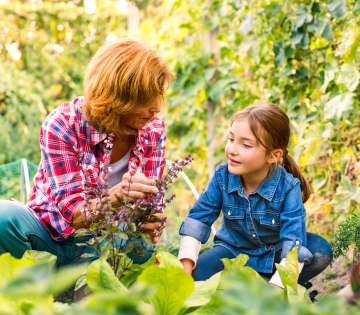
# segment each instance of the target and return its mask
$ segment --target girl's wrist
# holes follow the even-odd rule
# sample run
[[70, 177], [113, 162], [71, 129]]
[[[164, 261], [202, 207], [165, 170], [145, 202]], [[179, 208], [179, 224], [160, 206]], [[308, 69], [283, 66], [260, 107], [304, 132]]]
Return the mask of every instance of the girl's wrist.
[[194, 263], [191, 259], [185, 258], [180, 260], [182, 264], [184, 269], [187, 273], [191, 274], [193, 269]]

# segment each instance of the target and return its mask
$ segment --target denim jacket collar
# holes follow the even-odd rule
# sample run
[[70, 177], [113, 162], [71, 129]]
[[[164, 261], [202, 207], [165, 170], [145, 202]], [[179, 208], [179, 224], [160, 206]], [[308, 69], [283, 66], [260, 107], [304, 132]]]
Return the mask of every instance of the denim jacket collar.
[[[273, 198], [280, 179], [281, 174], [280, 169], [283, 166], [278, 166], [274, 172], [266, 177], [259, 186], [253, 194], [257, 193], [270, 202]], [[243, 187], [240, 175], [229, 174], [228, 187], [228, 193], [235, 192], [233, 191], [238, 191], [240, 195], [245, 195], [244, 187]]]

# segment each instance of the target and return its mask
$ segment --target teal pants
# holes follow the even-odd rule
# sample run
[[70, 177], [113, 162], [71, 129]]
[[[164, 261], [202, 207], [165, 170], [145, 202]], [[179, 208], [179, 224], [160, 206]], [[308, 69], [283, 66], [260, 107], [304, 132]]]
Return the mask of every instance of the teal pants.
[[[4, 200], [0, 200], [0, 254], [8, 252], [13, 256], [17, 258], [21, 258], [26, 250], [30, 249], [34, 250], [45, 251], [57, 256], [57, 266], [90, 262], [98, 257], [85, 258], [81, 257], [84, 253], [90, 253], [94, 250], [89, 246], [78, 246], [78, 244], [82, 244], [89, 238], [85, 236], [81, 237], [71, 237], [66, 240], [61, 242], [57, 242], [53, 240], [48, 232], [29, 209], [25, 206], [15, 201]], [[151, 257], [153, 246], [148, 244], [148, 248], [142, 256], [133, 256], [130, 252], [129, 256], [133, 259], [134, 263], [140, 264], [145, 262]], [[134, 242], [143, 242], [139, 239], [134, 239], [129, 245]]]

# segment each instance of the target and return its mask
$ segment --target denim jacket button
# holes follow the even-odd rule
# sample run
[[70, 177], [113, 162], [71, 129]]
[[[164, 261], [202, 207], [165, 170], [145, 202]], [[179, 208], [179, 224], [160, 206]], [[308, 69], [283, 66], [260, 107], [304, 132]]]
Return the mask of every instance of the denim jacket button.
[[229, 210], [227, 214], [230, 216], [231, 214], [231, 212]]
[[252, 234], [252, 237], [255, 238], [256, 236], [256, 234]]
[[300, 241], [299, 243], [299, 240], [296, 240], [295, 244], [298, 245], [299, 245]]
[[272, 220], [272, 224], [275, 224], [275, 220], [273, 218]]

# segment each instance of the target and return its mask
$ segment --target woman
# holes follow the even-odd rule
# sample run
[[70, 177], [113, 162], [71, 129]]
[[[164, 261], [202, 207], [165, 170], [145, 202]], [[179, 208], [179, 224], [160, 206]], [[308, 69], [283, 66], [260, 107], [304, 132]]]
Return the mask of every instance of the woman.
[[[158, 193], [154, 180], [161, 177], [165, 163], [165, 124], [155, 115], [160, 111], [163, 101], [164, 90], [172, 78], [172, 74], [158, 53], [143, 43], [132, 40], [123, 40], [102, 47], [88, 65], [84, 80], [84, 95], [61, 105], [51, 112], [44, 122], [40, 132], [41, 159], [27, 205], [14, 201], [0, 201], [0, 253], [9, 252], [16, 257], [21, 257], [26, 249], [30, 249], [46, 251], [56, 255], [58, 266], [80, 262], [85, 246], [75, 246], [80, 240], [73, 235], [77, 229], [88, 227], [83, 212], [85, 202], [84, 183], [85, 179], [84, 170], [88, 173], [85, 180], [93, 186], [97, 185], [104, 161], [104, 155], [109, 136], [113, 134], [113, 144], [111, 154], [111, 171], [109, 175], [109, 195], [110, 201], [127, 198], [139, 198], [148, 193]], [[141, 225], [141, 229], [150, 235], [153, 244], [158, 241], [164, 226], [159, 227], [159, 222], [146, 222]], [[95, 207], [95, 201], [89, 200], [90, 207]], [[164, 219], [166, 215], [159, 213], [159, 218]], [[129, 168], [135, 174], [130, 176]]]

